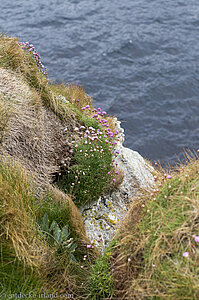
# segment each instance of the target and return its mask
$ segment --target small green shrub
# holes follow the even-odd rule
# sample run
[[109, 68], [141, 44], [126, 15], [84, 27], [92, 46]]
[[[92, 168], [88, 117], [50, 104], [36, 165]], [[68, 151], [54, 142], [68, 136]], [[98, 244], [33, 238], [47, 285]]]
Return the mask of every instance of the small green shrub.
[[97, 259], [95, 264], [91, 267], [91, 275], [89, 276], [86, 291], [86, 295], [87, 299], [95, 299], [97, 300], [111, 297], [114, 293], [114, 283], [113, 278], [111, 274], [111, 264], [110, 259], [112, 254], [113, 248], [116, 243], [116, 240], [113, 240], [110, 244], [106, 249], [104, 254]]

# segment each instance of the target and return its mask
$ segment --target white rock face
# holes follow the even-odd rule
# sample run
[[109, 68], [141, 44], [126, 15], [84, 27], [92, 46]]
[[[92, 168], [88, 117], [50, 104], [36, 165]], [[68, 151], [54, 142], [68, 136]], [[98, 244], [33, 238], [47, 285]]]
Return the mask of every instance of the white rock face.
[[111, 238], [119, 222], [124, 218], [130, 203], [137, 194], [139, 188], [149, 189], [154, 186], [154, 178], [151, 172], [153, 171], [153, 167], [148, 164], [139, 153], [123, 146], [124, 138], [124, 129], [120, 128], [120, 123], [115, 117], [115, 122], [118, 128], [120, 139], [118, 142], [117, 149], [120, 153], [115, 159], [115, 162], [118, 163], [118, 168], [123, 172], [124, 176], [123, 181], [120, 186], [111, 193], [102, 196], [95, 202], [82, 208], [81, 210], [87, 232], [90, 239], [94, 241], [97, 247], [103, 251], [104, 248]]
[[117, 146], [117, 150], [121, 153], [120, 154], [116, 159], [117, 164], [118, 162], [118, 166], [124, 173], [124, 180], [127, 184], [133, 180], [137, 183], [139, 187], [147, 189], [154, 185], [154, 179], [151, 173], [153, 171], [153, 167], [147, 163], [141, 155], [137, 152], [123, 146], [124, 138], [124, 129], [119, 125], [122, 123], [115, 118], [118, 128], [120, 139], [120, 140]]

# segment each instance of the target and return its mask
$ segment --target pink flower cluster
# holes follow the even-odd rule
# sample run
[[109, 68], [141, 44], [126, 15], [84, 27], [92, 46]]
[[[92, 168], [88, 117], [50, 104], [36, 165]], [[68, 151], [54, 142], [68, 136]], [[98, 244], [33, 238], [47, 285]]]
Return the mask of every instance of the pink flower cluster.
[[[111, 127], [110, 129], [106, 119], [103, 119], [102, 117], [107, 114], [107, 113], [100, 108], [96, 109], [94, 109], [96, 108], [92, 109], [92, 113], [93, 111], [94, 113], [92, 116], [96, 121], [97, 124], [101, 123], [101, 127], [102, 126], [108, 127], [103, 131], [105, 131], [105, 135], [103, 137], [107, 139], [105, 141], [107, 144], [110, 143], [110, 150], [108, 151], [112, 151], [112, 147], [117, 145], [117, 142], [113, 140], [115, 140], [116, 136], [119, 141], [119, 137], [117, 137], [117, 136], [119, 133], [119, 131], [117, 129], [115, 132], [111, 132]], [[81, 108], [81, 110], [85, 111], [87, 110], [91, 111], [91, 106], [87, 105], [86, 106]], [[114, 152], [117, 154], [119, 154], [119, 151]]]
[[[109, 146], [109, 150], [107, 150], [116, 156], [119, 155], [119, 151], [115, 151], [115, 147], [117, 143], [115, 139], [119, 133], [118, 129], [113, 133], [109, 127], [107, 123], [107, 120], [104, 119], [100, 119], [100, 118], [102, 117], [98, 117], [96, 120], [97, 125], [98, 123], [103, 123], [100, 125], [106, 124], [108, 128], [104, 130], [96, 129], [90, 126], [87, 130], [85, 126], [80, 126], [80, 128], [75, 128], [75, 131], [79, 133], [80, 136], [84, 139], [85, 139], [84, 143], [86, 144], [90, 144], [90, 146], [93, 141], [97, 140], [101, 141], [102, 137], [105, 138], [105, 143], [110, 145]], [[82, 153], [85, 157], [92, 157], [94, 156], [93, 152], [100, 152], [103, 156], [104, 150], [101, 146], [94, 146], [90, 148], [89, 153], [88, 152]], [[98, 110], [94, 108], [93, 110], [92, 108], [92, 112], [94, 112], [93, 118], [95, 118], [95, 116], [98, 116], [95, 112], [99, 111], [100, 114], [105, 115], [106, 113], [107, 112], [102, 112], [101, 108], [98, 108]], [[86, 104], [86, 106], [81, 108], [83, 111], [88, 110], [86, 109], [91, 110], [90, 106]], [[114, 166], [112, 163], [112, 167], [118, 166], [116, 162]], [[117, 179], [113, 178], [113, 183], [115, 183]], [[79, 145], [75, 144], [75, 148], [77, 149]], [[117, 176], [119, 173], [117, 170], [115, 173]], [[111, 175], [110, 171], [109, 173], [108, 171], [108, 175]], [[111, 161], [115, 163], [115, 160]], [[99, 118], [100, 122], [98, 120]], [[82, 152], [82, 150], [79, 151]]]
[[19, 42], [19, 44], [22, 48], [23, 50], [27, 50], [28, 52], [32, 54], [33, 57], [40, 72], [46, 77], [48, 77], [47, 70], [42, 63], [40, 59], [40, 55], [38, 55], [36, 51], [34, 46], [33, 45], [28, 43], [29, 42]]

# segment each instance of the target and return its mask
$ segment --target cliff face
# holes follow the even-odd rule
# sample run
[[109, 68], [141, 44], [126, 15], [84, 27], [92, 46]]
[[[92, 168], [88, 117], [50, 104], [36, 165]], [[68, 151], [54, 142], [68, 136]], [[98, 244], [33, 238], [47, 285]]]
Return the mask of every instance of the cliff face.
[[[49, 108], [43, 105], [41, 100], [34, 90], [24, 81], [23, 77], [10, 70], [0, 69], [0, 96], [5, 110], [9, 111], [9, 115], [0, 149], [0, 154], [4, 156], [10, 156], [16, 161], [20, 161], [34, 178], [38, 188], [46, 186], [52, 183], [53, 179], [53, 175], [60, 172], [59, 166], [63, 160], [68, 167], [70, 163], [70, 158], [74, 153], [72, 142], [78, 138], [75, 128], [80, 125], [75, 116], [69, 120], [64, 122], [59, 119]], [[120, 127], [120, 123], [115, 117], [112, 121], [116, 130], [119, 132], [119, 140], [116, 149], [120, 154], [118, 157], [113, 157], [122, 177], [122, 183], [107, 193], [102, 195], [98, 200], [90, 203], [80, 208], [84, 221], [87, 233], [91, 240], [94, 240], [98, 248], [102, 249], [110, 240], [119, 223], [124, 217], [133, 198], [137, 196], [141, 188], [148, 188], [154, 185], [154, 180], [152, 174], [153, 168], [136, 152], [123, 146], [124, 138], [124, 130]], [[66, 98], [62, 96], [60, 101], [67, 103]], [[99, 236], [101, 236], [101, 240], [98, 244]]]

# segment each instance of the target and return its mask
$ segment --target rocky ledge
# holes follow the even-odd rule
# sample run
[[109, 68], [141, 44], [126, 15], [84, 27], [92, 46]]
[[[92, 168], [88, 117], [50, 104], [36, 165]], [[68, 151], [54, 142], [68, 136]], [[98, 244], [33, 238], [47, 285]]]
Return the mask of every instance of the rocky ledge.
[[103, 250], [113, 235], [120, 222], [125, 216], [128, 210], [129, 205], [133, 200], [133, 198], [137, 196], [141, 189], [150, 189], [154, 186], [153, 167], [137, 152], [123, 146], [124, 138], [124, 129], [120, 125], [121, 123], [115, 117], [115, 122], [119, 132], [120, 139], [117, 146], [117, 150], [121, 154], [115, 158], [115, 162], [117, 163], [121, 173], [123, 173], [123, 179], [121, 184], [113, 191], [100, 197], [98, 200], [81, 208], [81, 212], [84, 219], [85, 226], [88, 236], [99, 249]]

